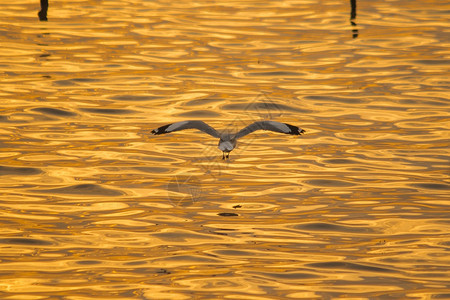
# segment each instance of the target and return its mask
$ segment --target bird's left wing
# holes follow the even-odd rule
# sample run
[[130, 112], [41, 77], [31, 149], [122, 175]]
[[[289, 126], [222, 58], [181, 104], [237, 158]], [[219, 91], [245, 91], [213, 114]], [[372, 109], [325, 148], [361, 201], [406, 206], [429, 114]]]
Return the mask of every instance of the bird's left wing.
[[236, 140], [237, 139], [258, 130], [267, 130], [287, 134], [295, 135], [299, 135], [305, 132], [304, 130], [295, 126], [289, 124], [272, 121], [260, 121], [252, 124], [239, 131], [235, 136]]

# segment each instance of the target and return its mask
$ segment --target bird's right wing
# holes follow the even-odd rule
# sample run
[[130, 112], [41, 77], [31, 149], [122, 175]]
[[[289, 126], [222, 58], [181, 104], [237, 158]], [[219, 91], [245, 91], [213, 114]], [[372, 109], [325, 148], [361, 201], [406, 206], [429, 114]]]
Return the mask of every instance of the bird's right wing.
[[152, 134], [158, 135], [186, 129], [197, 129], [210, 135], [214, 137], [219, 138], [220, 136], [216, 130], [202, 121], [183, 121], [175, 123], [165, 125], [154, 130], [152, 130]]

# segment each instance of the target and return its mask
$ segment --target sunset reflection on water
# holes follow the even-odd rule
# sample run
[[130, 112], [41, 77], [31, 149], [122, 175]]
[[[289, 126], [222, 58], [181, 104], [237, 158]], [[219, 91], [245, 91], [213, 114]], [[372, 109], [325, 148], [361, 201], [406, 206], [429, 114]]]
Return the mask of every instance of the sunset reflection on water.
[[[0, 4], [1, 67], [0, 116], [0, 299], [88, 299], [100, 296], [110, 299], [335, 299], [428, 299], [448, 297], [449, 259], [449, 101], [447, 17], [448, 4], [437, 1], [358, 2], [352, 13], [350, 1], [217, 1], [175, 2], [131, 0], [102, 2], [86, 0], [74, 2], [50, 1], [46, 23], [38, 20], [39, 1], [23, 0]], [[259, 120], [273, 120], [299, 126], [307, 131], [301, 137], [258, 131], [241, 139], [228, 160], [223, 160], [216, 139], [195, 130], [152, 136], [151, 129], [182, 120], [202, 120], [219, 130], [234, 132]]]

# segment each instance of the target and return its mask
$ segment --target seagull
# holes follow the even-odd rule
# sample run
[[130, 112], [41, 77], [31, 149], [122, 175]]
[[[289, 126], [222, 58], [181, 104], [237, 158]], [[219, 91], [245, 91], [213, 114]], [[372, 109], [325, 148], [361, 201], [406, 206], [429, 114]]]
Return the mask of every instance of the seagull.
[[257, 130], [266, 130], [293, 135], [300, 135], [305, 132], [305, 130], [289, 124], [272, 121], [261, 121], [255, 122], [234, 134], [230, 134], [226, 133], [220, 134], [213, 128], [204, 122], [197, 120], [192, 120], [188, 121], [183, 121], [162, 126], [156, 129], [152, 130], [151, 134], [158, 135], [188, 129], [197, 129], [214, 137], [219, 139], [218, 147], [223, 153], [222, 159], [229, 158], [229, 154], [236, 146], [237, 139], [249, 134]]

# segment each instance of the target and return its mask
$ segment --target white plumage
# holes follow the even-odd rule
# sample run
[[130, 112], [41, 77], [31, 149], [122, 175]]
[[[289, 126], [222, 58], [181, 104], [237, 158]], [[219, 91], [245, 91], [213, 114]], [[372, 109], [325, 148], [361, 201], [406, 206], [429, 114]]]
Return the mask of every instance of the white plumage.
[[263, 121], [255, 122], [241, 130], [235, 134], [220, 134], [212, 127], [202, 121], [192, 120], [194, 121], [183, 121], [162, 126], [152, 131], [152, 134], [158, 135], [186, 129], [197, 129], [219, 139], [218, 147], [223, 153], [222, 159], [229, 158], [229, 154], [236, 146], [236, 140], [257, 130], [266, 130], [293, 135], [300, 135], [305, 132], [304, 130], [289, 124], [272, 121]]

